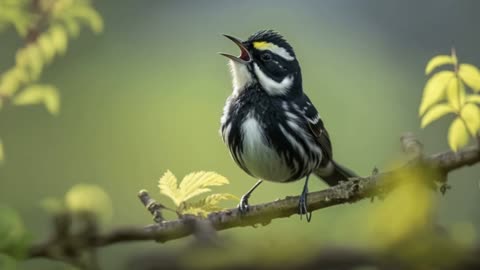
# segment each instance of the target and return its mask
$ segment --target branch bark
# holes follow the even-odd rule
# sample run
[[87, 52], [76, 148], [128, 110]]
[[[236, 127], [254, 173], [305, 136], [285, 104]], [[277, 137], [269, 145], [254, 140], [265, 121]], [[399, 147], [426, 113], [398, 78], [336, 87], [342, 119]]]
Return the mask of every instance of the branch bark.
[[[191, 216], [184, 216], [176, 220], [164, 221], [145, 227], [123, 227], [104, 232], [98, 232], [86, 238], [84, 233], [76, 235], [69, 235], [67, 239], [52, 238], [51, 240], [33, 245], [29, 250], [28, 257], [47, 257], [54, 258], [66, 243], [74, 243], [77, 248], [86, 250], [122, 242], [153, 240], [159, 242], [165, 242], [195, 234], [200, 230], [205, 231], [205, 224], [209, 224], [213, 231], [219, 231], [237, 227], [254, 226], [258, 224], [265, 225], [269, 224], [272, 219], [285, 218], [298, 213], [298, 206], [299, 196], [290, 196], [271, 202], [250, 206], [249, 212], [243, 215], [236, 209], [231, 209], [210, 213], [204, 220]], [[341, 204], [352, 203], [364, 199], [386, 194], [396, 187], [398, 182], [393, 180], [395, 175], [407, 168], [420, 167], [432, 173], [433, 179], [430, 184], [435, 185], [435, 180], [444, 183], [449, 172], [467, 166], [471, 166], [480, 162], [480, 144], [468, 147], [456, 152], [448, 151], [426, 157], [422, 156], [421, 145], [410, 133], [402, 137], [402, 143], [404, 151], [411, 156], [410, 162], [398, 169], [365, 177], [354, 178], [335, 186], [321, 191], [309, 193], [308, 198], [309, 211], [313, 211]], [[153, 200], [153, 203], [143, 190], [140, 197], [144, 203], [148, 202], [150, 212], [155, 216], [157, 220], [162, 220], [157, 211], [161, 208]], [[152, 208], [152, 204], [157, 206]]]

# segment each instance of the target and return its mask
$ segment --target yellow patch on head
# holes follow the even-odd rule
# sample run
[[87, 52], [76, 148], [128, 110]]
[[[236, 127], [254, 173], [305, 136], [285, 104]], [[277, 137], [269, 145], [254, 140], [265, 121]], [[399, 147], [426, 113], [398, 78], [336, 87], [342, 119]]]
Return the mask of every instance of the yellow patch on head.
[[274, 45], [272, 43], [264, 41], [257, 41], [259, 42], [254, 42], [253, 44], [254, 48], [261, 50], [265, 50], [270, 48]]

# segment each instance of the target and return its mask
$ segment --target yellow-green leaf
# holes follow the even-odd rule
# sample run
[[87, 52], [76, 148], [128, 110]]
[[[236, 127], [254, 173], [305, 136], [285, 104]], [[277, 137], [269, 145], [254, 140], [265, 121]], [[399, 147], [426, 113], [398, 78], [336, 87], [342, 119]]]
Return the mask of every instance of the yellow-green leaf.
[[84, 7], [79, 7], [75, 9], [75, 16], [81, 19], [82, 19], [89, 25], [93, 32], [98, 33], [100, 33], [103, 29], [103, 21], [99, 13], [94, 9], [90, 6], [82, 6]]
[[467, 96], [466, 98], [466, 102], [471, 103], [475, 103], [480, 104], [480, 95], [472, 95], [474, 94]]
[[84, 212], [88, 212], [94, 214], [104, 222], [110, 221], [113, 215], [113, 208], [111, 200], [108, 194], [101, 188], [99, 186], [87, 184], [77, 184], [68, 191], [65, 197], [65, 202], [67, 209], [75, 213], [76, 212], [80, 213]]
[[29, 77], [25, 69], [22, 68], [18, 66], [16, 66], [9, 71], [12, 72], [12, 76], [14, 76], [19, 83], [26, 83], [29, 81]]
[[223, 210], [223, 208], [219, 206], [219, 202], [226, 200], [240, 200], [236, 196], [226, 193], [221, 193], [217, 194], [212, 194], [203, 199], [193, 203], [187, 203], [182, 211], [182, 214], [191, 214], [204, 216], [210, 212]]
[[200, 200], [193, 203], [189, 203], [188, 206], [191, 207], [196, 207], [205, 209], [208, 211], [212, 211], [212, 207], [213, 208], [217, 209], [220, 202], [226, 200], [239, 200], [237, 196], [227, 193], [216, 193], [218, 194], [213, 194], [209, 195], [203, 199]]
[[454, 109], [448, 104], [436, 104], [427, 111], [423, 117], [421, 123], [421, 127], [423, 128], [425, 127], [432, 122], [449, 113], [453, 113]]
[[10, 96], [14, 94], [18, 89], [20, 85], [21, 81], [20, 83], [18, 76], [15, 73], [13, 69], [11, 69], [4, 73], [2, 77], [0, 79], [0, 90], [2, 95], [6, 96]]
[[208, 213], [208, 211], [200, 207], [188, 207], [184, 209], [180, 212], [185, 215], [186, 214], [194, 215], [199, 216], [206, 217]]
[[19, 66], [25, 66], [28, 62], [28, 55], [27, 48], [20, 48], [22, 49], [18, 49], [16, 53], [16, 65]]
[[40, 75], [44, 65], [43, 57], [40, 49], [36, 44], [32, 44], [27, 47], [27, 48], [26, 52], [28, 57], [28, 65], [30, 69], [30, 71], [31, 79], [34, 80], [38, 79]]
[[38, 38], [38, 42], [37, 40], [40, 49], [43, 55], [45, 60], [47, 63], [51, 62], [52, 59], [55, 54], [55, 48], [53, 44], [53, 42], [50, 35], [48, 34], [43, 34]]
[[429, 107], [441, 100], [445, 97], [445, 92], [448, 82], [456, 75], [451, 71], [441, 71], [432, 76], [427, 82], [423, 92], [423, 96], [419, 111], [419, 115], [423, 115]]
[[58, 53], [61, 55], [65, 53], [67, 46], [68, 41], [66, 32], [65, 31], [63, 27], [59, 25], [54, 25], [56, 26], [52, 26], [49, 32], [50, 37], [53, 45]]
[[80, 26], [78, 22], [73, 18], [69, 17], [65, 17], [63, 20], [63, 22], [67, 31], [70, 35], [71, 37], [76, 38], [77, 38], [80, 32]]
[[480, 70], [476, 67], [474, 65], [468, 64], [461, 64], [459, 68], [459, 75], [466, 84], [471, 88], [476, 91], [480, 91]]
[[450, 105], [457, 111], [459, 111], [462, 106], [464, 105], [465, 101], [465, 88], [463, 82], [457, 77], [453, 77], [449, 82], [447, 88], [447, 99]]
[[238, 197], [232, 194], [226, 193], [219, 193], [215, 194], [212, 194], [208, 196], [204, 199], [206, 205], [216, 205], [222, 201], [225, 200], [237, 200], [238, 202], [239, 198]]
[[47, 109], [50, 113], [55, 115], [58, 113], [60, 104], [58, 91], [54, 86], [48, 85], [30, 85], [13, 98], [13, 103], [16, 105], [30, 105], [35, 104], [44, 103]]
[[177, 178], [173, 174], [171, 171], [167, 170], [164, 175], [160, 178], [158, 187], [159, 187], [161, 193], [169, 197], [174, 202], [176, 206], [180, 205], [182, 201], [182, 195], [181, 195], [177, 185]]
[[43, 90], [36, 88], [38, 87], [32, 86], [34, 87], [29, 87], [25, 89], [17, 95], [15, 96], [13, 100], [13, 104], [18, 105], [29, 105], [41, 103], [43, 100]]
[[473, 104], [466, 104], [462, 109], [460, 114], [468, 128], [470, 132], [470, 134], [476, 134], [480, 129], [480, 109], [477, 105]]
[[57, 115], [60, 109], [60, 101], [59, 94], [56, 88], [52, 87], [54, 88], [45, 89], [44, 96], [44, 103], [48, 111], [53, 115]]
[[228, 180], [222, 176], [213, 172], [205, 172], [203, 171], [191, 173], [184, 177], [184, 178], [179, 185], [177, 179], [170, 171], [167, 171], [161, 178], [159, 181], [160, 192], [165, 195], [172, 199], [176, 206], [179, 206], [183, 203], [195, 196], [211, 191], [210, 186], [220, 186], [226, 184], [228, 184]]
[[426, 75], [430, 74], [432, 71], [438, 67], [443, 66], [441, 65], [453, 64], [455, 63], [453, 57], [449, 55], [440, 55], [433, 57], [428, 63], [425, 71]]
[[469, 135], [466, 127], [465, 127], [464, 123], [461, 118], [456, 118], [452, 123], [449, 129], [448, 135], [448, 139], [449, 145], [452, 150], [456, 152], [460, 148], [464, 146], [468, 143], [469, 137]]
[[183, 202], [191, 198], [206, 192], [210, 192], [210, 189], [205, 187], [212, 186], [219, 186], [224, 185], [230, 182], [224, 177], [214, 172], [209, 172], [202, 171], [198, 172], [191, 173], [184, 177], [184, 178], [180, 184], [179, 187], [183, 195]]

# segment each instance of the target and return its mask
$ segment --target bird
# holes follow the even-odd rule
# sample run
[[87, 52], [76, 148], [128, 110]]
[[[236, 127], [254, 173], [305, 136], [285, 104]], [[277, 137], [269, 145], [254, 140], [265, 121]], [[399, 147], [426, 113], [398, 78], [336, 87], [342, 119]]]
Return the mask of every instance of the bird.
[[317, 110], [303, 89], [301, 67], [292, 47], [281, 34], [273, 30], [260, 30], [244, 41], [230, 35], [223, 34], [240, 48], [240, 56], [224, 53], [219, 53], [228, 58], [233, 88], [231, 95], [227, 98], [220, 121], [220, 134], [236, 164], [245, 172], [258, 180], [252, 188], [242, 196], [237, 207], [240, 213], [245, 214], [249, 211], [248, 201], [253, 191], [264, 181], [278, 182], [283, 183], [296, 181], [305, 178], [304, 186], [299, 199], [299, 212], [301, 219], [304, 214], [308, 222], [312, 219], [307, 205], [308, 183], [311, 174], [315, 174], [330, 186], [357, 176], [353, 171], [336, 162], [333, 158], [332, 144], [324, 123]]

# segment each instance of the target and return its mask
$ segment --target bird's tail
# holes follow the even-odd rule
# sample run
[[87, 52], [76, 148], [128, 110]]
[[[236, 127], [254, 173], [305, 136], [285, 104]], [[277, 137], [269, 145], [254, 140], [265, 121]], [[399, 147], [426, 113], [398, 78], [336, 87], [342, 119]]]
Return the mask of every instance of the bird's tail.
[[332, 160], [331, 161], [325, 168], [323, 168], [317, 169], [314, 173], [325, 181], [329, 186], [333, 186], [338, 184], [341, 181], [347, 181], [349, 177], [350, 178], [354, 177], [358, 177], [358, 175], [351, 170], [336, 162]]

